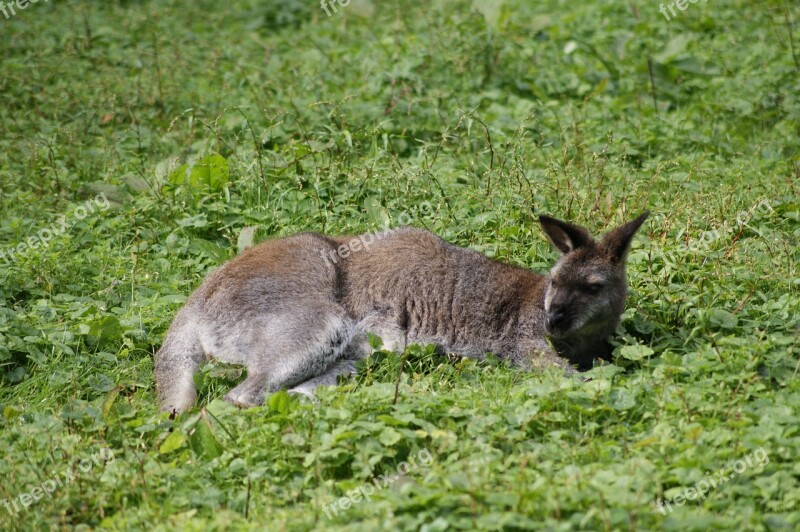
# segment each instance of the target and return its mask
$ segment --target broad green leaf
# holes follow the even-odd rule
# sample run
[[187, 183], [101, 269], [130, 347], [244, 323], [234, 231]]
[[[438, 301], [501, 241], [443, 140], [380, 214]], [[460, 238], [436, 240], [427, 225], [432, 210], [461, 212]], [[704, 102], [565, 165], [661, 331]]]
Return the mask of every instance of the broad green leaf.
[[179, 430], [175, 430], [171, 432], [160, 446], [159, 451], [160, 454], [166, 454], [178, 449], [182, 447], [186, 442], [186, 437]]
[[230, 176], [230, 171], [227, 160], [223, 157], [215, 154], [204, 158], [196, 162], [192, 167], [189, 179], [189, 183], [194, 187], [205, 186], [214, 191], [220, 191], [227, 183]]
[[395, 430], [391, 428], [385, 428], [381, 433], [379, 437], [379, 441], [383, 444], [390, 447], [394, 445], [399, 442], [402, 438], [401, 434]]
[[294, 433], [287, 433], [282, 436], [281, 441], [286, 445], [297, 447], [301, 447], [305, 444], [305, 440], [300, 434]]
[[168, 182], [174, 185], [182, 185], [186, 183], [187, 179], [187, 175], [189, 167], [188, 164], [183, 164], [169, 174], [168, 178]]
[[189, 440], [193, 451], [204, 458], [211, 459], [215, 458], [221, 455], [223, 451], [223, 447], [218, 440], [207, 416], [204, 412], [194, 428], [190, 433]]
[[631, 345], [624, 346], [619, 349], [619, 355], [626, 360], [639, 361], [649, 357], [654, 354], [654, 351], [649, 347], [639, 344]]
[[89, 324], [89, 331], [87, 335], [87, 343], [93, 347], [101, 348], [111, 343], [119, 341], [122, 337], [123, 329], [118, 319], [114, 316], [106, 316], [94, 321]]
[[710, 312], [709, 319], [712, 324], [724, 329], [734, 329], [738, 324], [738, 318], [733, 314], [726, 310], [714, 308]]
[[268, 405], [270, 413], [277, 414], [285, 414], [289, 412], [290, 408], [290, 398], [287, 392], [282, 390], [272, 394], [269, 398]]

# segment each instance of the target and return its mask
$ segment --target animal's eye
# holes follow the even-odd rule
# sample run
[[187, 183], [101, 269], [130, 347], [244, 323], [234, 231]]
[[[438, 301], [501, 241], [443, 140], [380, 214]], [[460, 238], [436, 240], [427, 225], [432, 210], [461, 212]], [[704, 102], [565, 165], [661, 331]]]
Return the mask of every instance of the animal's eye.
[[596, 294], [600, 292], [604, 286], [602, 283], [591, 283], [583, 285], [583, 289], [584, 291], [591, 294]]

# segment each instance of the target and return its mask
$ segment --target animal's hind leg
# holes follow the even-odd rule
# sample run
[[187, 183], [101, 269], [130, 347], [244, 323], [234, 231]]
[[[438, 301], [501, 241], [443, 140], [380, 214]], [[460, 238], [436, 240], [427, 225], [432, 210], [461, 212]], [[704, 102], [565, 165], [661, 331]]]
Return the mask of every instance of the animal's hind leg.
[[262, 373], [257, 373], [249, 372], [247, 378], [241, 383], [226, 394], [224, 399], [236, 405], [244, 408], [260, 404], [262, 403], [269, 380], [269, 375]]
[[225, 399], [239, 406], [248, 407], [263, 403], [265, 395], [307, 381], [324, 373], [341, 359], [355, 332], [354, 324], [346, 316], [344, 310], [335, 303], [322, 301], [298, 302], [294, 303], [299, 310], [257, 320], [252, 327], [257, 333], [248, 343], [251, 350], [244, 358], [248, 371], [248, 377], [226, 395]]
[[334, 363], [330, 368], [320, 375], [307, 380], [299, 384], [288, 390], [287, 392], [306, 396], [314, 402], [315, 398], [312, 391], [319, 386], [333, 386], [337, 384], [338, 377], [341, 375], [351, 375], [356, 373], [355, 360], [345, 359]]
[[195, 403], [196, 395], [193, 377], [204, 357], [203, 349], [197, 335], [196, 326], [192, 318], [192, 311], [190, 307], [186, 307], [179, 312], [171, 326], [159, 350], [155, 356], [155, 374], [157, 393], [161, 410], [174, 413], [180, 413], [192, 407]]
[[321, 374], [298, 384], [288, 390], [291, 393], [303, 395], [316, 402], [313, 392], [318, 386], [336, 386], [339, 376], [348, 376], [357, 373], [356, 366], [356, 362], [367, 357], [371, 354], [372, 350], [365, 333], [361, 329], [358, 324], [356, 330], [344, 352], [341, 360], [335, 362]]

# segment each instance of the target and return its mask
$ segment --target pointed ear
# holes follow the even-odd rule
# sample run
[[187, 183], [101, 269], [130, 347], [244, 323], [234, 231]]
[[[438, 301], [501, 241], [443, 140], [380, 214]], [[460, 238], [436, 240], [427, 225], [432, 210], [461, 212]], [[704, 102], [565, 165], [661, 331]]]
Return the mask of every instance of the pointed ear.
[[625, 258], [630, 246], [633, 237], [649, 215], [649, 211], [645, 211], [635, 219], [626, 223], [604, 235], [601, 241], [601, 245], [609, 250], [616, 258], [621, 260]]
[[584, 229], [578, 226], [544, 215], [539, 215], [539, 221], [542, 228], [556, 248], [557, 248], [563, 253], [567, 253], [574, 250], [594, 243], [594, 241], [589, 233]]

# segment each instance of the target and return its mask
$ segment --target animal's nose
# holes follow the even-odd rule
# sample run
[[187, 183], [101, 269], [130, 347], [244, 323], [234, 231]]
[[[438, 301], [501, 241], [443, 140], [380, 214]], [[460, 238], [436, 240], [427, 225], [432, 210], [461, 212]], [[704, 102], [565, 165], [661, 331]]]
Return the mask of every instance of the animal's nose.
[[566, 317], [565, 313], [561, 310], [555, 310], [550, 312], [547, 319], [549, 328], [556, 329], [564, 325], [566, 321]]

